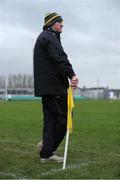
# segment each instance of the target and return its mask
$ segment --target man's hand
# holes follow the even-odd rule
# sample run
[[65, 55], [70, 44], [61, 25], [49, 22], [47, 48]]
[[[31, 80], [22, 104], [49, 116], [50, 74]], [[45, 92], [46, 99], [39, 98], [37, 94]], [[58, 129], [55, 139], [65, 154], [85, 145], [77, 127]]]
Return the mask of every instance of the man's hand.
[[76, 89], [78, 84], [78, 80], [77, 76], [73, 76], [70, 80], [70, 84], [72, 88], [73, 86], [73, 89]]

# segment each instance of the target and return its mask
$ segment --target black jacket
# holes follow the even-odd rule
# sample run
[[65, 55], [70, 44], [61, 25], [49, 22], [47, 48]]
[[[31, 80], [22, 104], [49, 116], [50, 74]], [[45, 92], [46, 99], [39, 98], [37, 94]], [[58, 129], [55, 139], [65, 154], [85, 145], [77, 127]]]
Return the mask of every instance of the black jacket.
[[68, 78], [70, 78], [75, 75], [75, 74], [71, 65], [68, 60], [67, 56], [62, 47], [60, 40], [60, 34], [56, 32], [49, 28], [50, 29], [45, 30], [45, 28], [43, 31], [38, 37], [35, 44], [34, 51], [34, 86], [35, 96], [50, 95], [66, 94], [67, 93], [67, 89], [69, 85], [68, 80]]

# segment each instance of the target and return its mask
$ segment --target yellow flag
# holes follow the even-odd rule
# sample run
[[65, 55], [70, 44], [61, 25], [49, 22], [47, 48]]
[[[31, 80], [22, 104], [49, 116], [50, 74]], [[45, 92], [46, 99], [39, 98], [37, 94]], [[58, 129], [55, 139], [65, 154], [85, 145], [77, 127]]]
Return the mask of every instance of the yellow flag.
[[72, 132], [72, 112], [74, 105], [73, 95], [72, 88], [73, 87], [69, 86], [68, 91], [68, 97], [67, 101], [68, 105], [67, 116], [67, 129], [70, 131], [68, 132]]

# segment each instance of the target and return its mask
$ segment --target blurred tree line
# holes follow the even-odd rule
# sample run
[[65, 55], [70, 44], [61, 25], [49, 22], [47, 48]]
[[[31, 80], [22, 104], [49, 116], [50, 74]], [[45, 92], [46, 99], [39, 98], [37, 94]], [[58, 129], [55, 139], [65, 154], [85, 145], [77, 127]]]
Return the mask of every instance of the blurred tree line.
[[10, 88], [19, 88], [17, 87], [22, 88], [33, 88], [33, 77], [32, 75], [22, 74], [10, 74], [6, 79], [4, 76], [0, 76], [0, 88], [5, 88], [7, 82], [7, 87]]

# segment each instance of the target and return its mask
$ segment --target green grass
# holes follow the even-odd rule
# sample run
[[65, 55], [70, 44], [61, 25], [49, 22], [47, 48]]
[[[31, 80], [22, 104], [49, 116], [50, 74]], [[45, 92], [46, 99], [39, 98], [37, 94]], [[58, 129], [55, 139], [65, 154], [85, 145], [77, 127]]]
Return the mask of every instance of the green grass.
[[[41, 139], [42, 135], [42, 105], [37, 101], [22, 101], [0, 102], [0, 179], [7, 178], [17, 179], [20, 178], [28, 178], [51, 179], [49, 178], [62, 179], [66, 178], [68, 179], [72, 179], [76, 178], [81, 179], [120, 179], [120, 101], [115, 101], [111, 103], [105, 100], [87, 100], [83, 101], [75, 101], [74, 118], [74, 128], [73, 132], [70, 136], [69, 148], [68, 153], [67, 168], [65, 171], [59, 170], [62, 168], [62, 164], [51, 163], [41, 164], [39, 160], [39, 156], [38, 151], [36, 147], [36, 143]], [[64, 140], [58, 150], [58, 155], [63, 155], [64, 149]]]

